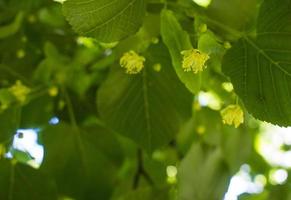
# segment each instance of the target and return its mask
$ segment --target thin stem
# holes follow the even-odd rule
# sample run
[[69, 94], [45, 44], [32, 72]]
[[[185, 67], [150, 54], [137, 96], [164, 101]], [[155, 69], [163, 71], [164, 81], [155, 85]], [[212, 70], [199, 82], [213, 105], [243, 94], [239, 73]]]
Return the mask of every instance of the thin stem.
[[219, 27], [232, 35], [239, 38], [243, 36], [244, 35], [243, 33], [232, 28], [227, 26], [224, 24], [222, 24], [222, 23], [215, 20], [211, 19], [207, 17], [203, 17], [204, 20], [209, 22], [210, 23], [211, 23]]
[[16, 78], [21, 80], [23, 82], [28, 85], [32, 85], [32, 83], [22, 75], [16, 71], [9, 67], [3, 64], [0, 64], [0, 69], [4, 70], [5, 71]]
[[137, 161], [138, 163], [137, 170], [134, 177], [133, 184], [133, 189], [137, 189], [139, 184], [140, 178], [143, 176], [147, 182], [151, 185], [155, 184], [154, 183], [152, 179], [149, 174], [148, 174], [144, 168], [143, 161], [143, 154], [142, 149], [139, 148], [137, 151]]
[[[77, 145], [79, 148], [81, 157], [80, 155], [80, 157], [83, 162], [80, 163], [85, 164], [84, 160], [85, 156], [85, 151], [81, 136], [79, 127], [78, 126], [74, 111], [70, 96], [69, 95], [65, 87], [62, 87], [62, 90], [64, 94], [65, 100], [67, 105], [67, 109], [71, 124], [72, 124], [74, 130], [72, 131], [77, 134], [75, 134], [77, 141]], [[84, 168], [85, 170], [85, 165]]]
[[37, 90], [33, 91], [32, 92], [29, 97], [29, 100], [33, 100], [41, 97], [47, 94], [48, 93], [46, 87], [45, 89], [38, 91]]
[[68, 114], [71, 122], [74, 128], [78, 129], [78, 127], [76, 119], [73, 108], [71, 100], [66, 89], [64, 87], [62, 88], [64, 95], [67, 106]]

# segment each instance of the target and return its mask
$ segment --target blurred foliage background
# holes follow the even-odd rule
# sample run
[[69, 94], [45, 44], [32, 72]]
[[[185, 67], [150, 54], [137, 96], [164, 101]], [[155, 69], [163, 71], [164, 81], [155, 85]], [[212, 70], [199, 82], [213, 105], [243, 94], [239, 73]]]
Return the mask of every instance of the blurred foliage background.
[[[239, 38], [242, 32], [255, 35], [257, 18], [262, 3], [276, 5], [281, 3], [274, 0], [232, 0], [195, 1], [189, 0], [122, 0], [118, 1], [100, 0], [68, 0], [64, 3], [50, 0], [0, 0], [0, 199], [7, 200], [157, 200], [179, 199], [184, 200], [291, 200], [289, 170], [291, 166], [290, 147], [291, 141], [290, 128], [282, 128], [257, 120], [248, 113], [244, 106], [245, 100], [238, 97], [230, 80], [221, 70], [223, 56]], [[181, 50], [196, 48], [210, 56], [206, 69], [197, 75], [180, 70], [182, 59]], [[132, 49], [147, 59], [142, 73], [130, 76], [119, 65], [120, 57]], [[222, 123], [221, 110], [231, 104], [240, 105], [244, 111], [244, 123], [237, 128]], [[291, 1], [283, 0], [282, 4], [290, 10]], [[121, 15], [116, 15], [120, 10], [125, 12]], [[106, 22], [106, 26], [98, 28]], [[109, 20], [110, 15], [116, 16]], [[93, 31], [87, 30], [94, 26]]]

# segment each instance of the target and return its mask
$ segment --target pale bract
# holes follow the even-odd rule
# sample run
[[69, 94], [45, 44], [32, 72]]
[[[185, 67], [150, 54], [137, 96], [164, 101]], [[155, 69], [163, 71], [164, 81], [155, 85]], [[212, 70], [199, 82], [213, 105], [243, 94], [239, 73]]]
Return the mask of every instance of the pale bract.
[[195, 74], [202, 71], [206, 68], [205, 62], [209, 59], [209, 55], [200, 51], [197, 49], [192, 49], [188, 50], [185, 50], [180, 53], [183, 55], [182, 67], [185, 72], [193, 71]]

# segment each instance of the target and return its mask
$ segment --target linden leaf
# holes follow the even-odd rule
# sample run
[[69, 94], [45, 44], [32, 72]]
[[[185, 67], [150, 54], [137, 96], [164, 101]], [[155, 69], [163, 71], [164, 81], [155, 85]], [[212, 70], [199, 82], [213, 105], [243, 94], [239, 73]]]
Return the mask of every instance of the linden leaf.
[[291, 17], [291, 0], [284, 0], [280, 1], [274, 0], [265, 0], [261, 6], [258, 18], [257, 33], [255, 39], [248, 36], [243, 36], [226, 54], [223, 60], [223, 72], [230, 77], [236, 92], [243, 101], [248, 111], [255, 117], [261, 120], [284, 126], [291, 125], [291, 112], [290, 108], [291, 104], [290, 100], [291, 90], [291, 27], [290, 23]]
[[181, 54], [182, 51], [191, 49], [193, 48], [188, 33], [184, 31], [172, 12], [167, 10], [163, 10], [161, 18], [161, 34], [164, 42], [168, 48], [171, 55], [173, 65], [176, 72], [179, 78], [191, 92], [195, 94], [195, 93], [199, 92], [200, 88], [200, 76], [194, 74], [190, 72], [185, 72], [182, 67], [182, 63], [183, 57]]
[[116, 170], [122, 162], [122, 152], [118, 142], [113, 134], [99, 125], [93, 124], [88, 127], [83, 127], [78, 129], [65, 123], [61, 123], [55, 126], [51, 126], [47, 127], [41, 132], [45, 149], [44, 161], [39, 170], [51, 175], [51, 176], [56, 182], [59, 193], [64, 195], [73, 197], [75, 199], [109, 199], [116, 175]]
[[58, 199], [57, 196], [57, 190], [54, 183], [52, 179], [51, 179], [43, 173], [26, 165], [20, 164], [21, 163], [16, 164], [12, 163], [13, 161], [2, 159], [0, 162], [0, 186], [1, 190], [0, 195], [0, 199], [11, 200], [27, 200], [25, 199], [34, 200], [40, 200], [38, 199], [47, 200], [54, 200]]
[[64, 14], [69, 22], [73, 27], [75, 31], [82, 35], [93, 37], [101, 41], [106, 42], [112, 42], [117, 41], [135, 33], [141, 25], [145, 11], [145, 0], [77, 0], [66, 0], [63, 5], [64, 10]]
[[[106, 121], [106, 123], [116, 131], [130, 138], [149, 152], [168, 143], [174, 136], [184, 121], [191, 114], [191, 95], [178, 80], [169, 61], [169, 56], [165, 47], [160, 45], [155, 45], [150, 48], [145, 56], [146, 59], [145, 66], [142, 72], [133, 76], [128, 74], [119, 66], [113, 68], [108, 78], [101, 87], [98, 92], [98, 109], [102, 118]], [[158, 73], [152, 66], [158, 62], [162, 65]]]
[[1, 26], [0, 29], [0, 39], [1, 39], [5, 38], [14, 34], [20, 29], [23, 18], [23, 16], [24, 16], [22, 12], [20, 12], [15, 18], [13, 22], [12, 23], [5, 26]]
[[179, 199], [188, 200], [194, 200], [219, 199], [223, 199], [223, 196], [227, 189], [228, 184], [230, 175], [227, 169], [226, 164], [223, 159], [223, 154], [219, 148], [212, 149], [205, 146], [199, 143], [193, 143], [192, 147], [188, 152], [185, 157], [182, 161], [179, 168], [178, 181], [178, 193]]

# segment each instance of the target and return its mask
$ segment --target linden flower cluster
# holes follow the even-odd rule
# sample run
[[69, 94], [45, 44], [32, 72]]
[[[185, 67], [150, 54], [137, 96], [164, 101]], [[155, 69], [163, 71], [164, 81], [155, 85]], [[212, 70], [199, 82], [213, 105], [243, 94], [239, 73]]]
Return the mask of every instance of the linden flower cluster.
[[183, 55], [182, 67], [184, 70], [185, 71], [193, 71], [195, 74], [199, 72], [204, 70], [204, 68], [206, 68], [205, 64], [206, 62], [209, 58], [208, 54], [202, 52], [197, 49], [192, 49], [188, 50], [185, 50], [180, 53]]
[[120, 62], [121, 67], [122, 67], [126, 69], [126, 73], [131, 74], [136, 74], [140, 72], [144, 67], [145, 58], [141, 56], [139, 56], [136, 52], [132, 51], [131, 51], [124, 53], [125, 54], [121, 57]]
[[27, 97], [27, 96], [30, 92], [31, 91], [30, 88], [27, 87], [21, 83], [22, 82], [18, 80], [14, 85], [9, 88], [9, 90], [15, 97], [20, 103], [24, 103], [26, 101]]
[[239, 105], [230, 105], [221, 111], [221, 114], [223, 121], [224, 124], [232, 125], [232, 124], [236, 127], [234, 128], [240, 127], [238, 126], [244, 122], [244, 115], [243, 111]]

